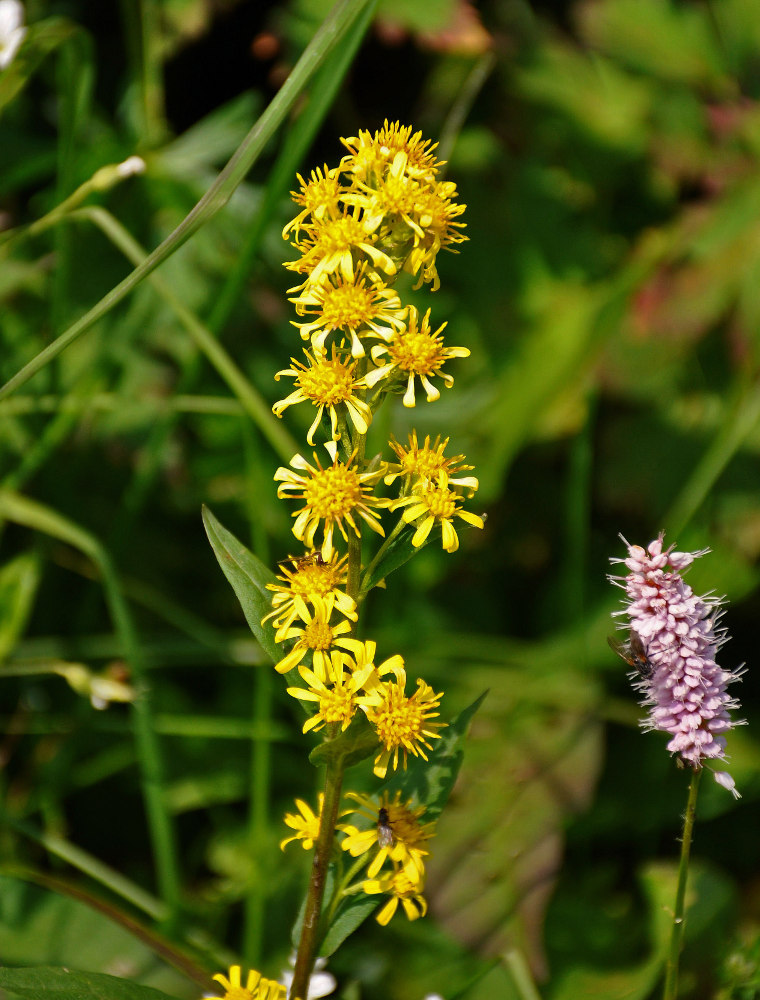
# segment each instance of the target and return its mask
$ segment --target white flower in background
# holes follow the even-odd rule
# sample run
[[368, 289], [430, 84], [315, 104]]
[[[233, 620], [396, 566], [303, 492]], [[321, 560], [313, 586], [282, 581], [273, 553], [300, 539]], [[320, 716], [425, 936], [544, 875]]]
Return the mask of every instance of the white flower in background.
[[[306, 1000], [318, 1000], [332, 993], [335, 989], [337, 984], [335, 978], [331, 973], [322, 971], [326, 964], [326, 958], [317, 958], [314, 965], [314, 971], [309, 980]], [[294, 969], [296, 956], [293, 952], [289, 957], [290, 968], [284, 971], [278, 981], [285, 986], [289, 994], [294, 976]]]
[[23, 4], [18, 0], [0, 0], [0, 70], [4, 69], [11, 63], [17, 52], [26, 33], [27, 29], [23, 26], [24, 12]]

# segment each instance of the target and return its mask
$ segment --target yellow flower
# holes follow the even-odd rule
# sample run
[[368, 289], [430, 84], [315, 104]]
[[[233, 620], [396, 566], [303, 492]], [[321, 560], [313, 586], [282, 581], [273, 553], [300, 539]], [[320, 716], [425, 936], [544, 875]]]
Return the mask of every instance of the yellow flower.
[[[345, 200], [362, 208], [365, 231], [372, 234], [378, 231], [381, 245], [389, 238], [392, 244], [400, 248], [416, 237], [422, 239], [426, 235], [418, 223], [419, 208], [424, 202], [429, 184], [420, 183], [408, 175], [407, 168], [407, 155], [399, 150], [382, 176], [373, 177], [370, 184], [357, 181], [357, 192], [345, 196]], [[404, 232], [400, 222], [404, 222], [411, 232]]]
[[296, 799], [295, 803], [298, 810], [296, 814], [286, 813], [284, 821], [287, 826], [296, 832], [291, 836], [284, 839], [280, 842], [280, 849], [284, 850], [286, 845], [291, 842], [299, 840], [303, 841], [302, 846], [305, 850], [311, 850], [315, 842], [318, 838], [324, 801], [324, 793], [318, 793], [318, 812], [315, 814], [308, 804], [300, 799]]
[[388, 464], [388, 472], [384, 478], [385, 485], [391, 485], [399, 476], [404, 476], [408, 482], [414, 479], [417, 483], [435, 479], [440, 471], [445, 470], [449, 478], [450, 484], [476, 491], [479, 484], [477, 478], [464, 476], [451, 475], [470, 470], [473, 466], [461, 464], [465, 458], [464, 454], [448, 457], [443, 456], [449, 441], [448, 437], [441, 442], [440, 435], [436, 436], [435, 442], [431, 445], [430, 436], [426, 435], [423, 446], [419, 446], [417, 438], [417, 433], [414, 429], [409, 435], [409, 448], [399, 444], [392, 436], [389, 443], [399, 460], [398, 464]]
[[241, 966], [235, 965], [230, 967], [228, 976], [221, 974], [215, 974], [212, 979], [219, 983], [225, 991], [224, 996], [221, 1000], [287, 1000], [285, 987], [275, 981], [264, 978], [255, 969], [248, 972], [245, 986], [241, 986]]
[[483, 518], [462, 509], [458, 505], [461, 499], [454, 491], [449, 489], [449, 476], [444, 468], [437, 473], [437, 481], [424, 482], [410, 495], [391, 502], [391, 509], [395, 510], [403, 506], [407, 508], [401, 516], [406, 523], [418, 522], [412, 542], [416, 548], [424, 543], [436, 521], [440, 523], [442, 534], [442, 547], [449, 552], [456, 551], [460, 543], [453, 522], [454, 517], [458, 517], [471, 525], [482, 529], [484, 525]]
[[375, 246], [375, 237], [366, 232], [359, 209], [350, 208], [343, 210], [339, 216], [316, 218], [302, 227], [305, 234], [292, 244], [301, 254], [300, 259], [285, 263], [285, 267], [298, 273], [308, 275], [304, 285], [321, 282], [330, 273], [339, 272], [348, 280], [353, 278], [355, 264], [354, 253], [359, 252], [368, 256], [374, 266], [389, 275], [396, 274], [396, 266], [387, 254]]
[[284, 375], [295, 377], [298, 388], [285, 399], [278, 402], [271, 409], [278, 418], [291, 405], [306, 401], [313, 403], [317, 408], [317, 414], [307, 434], [307, 442], [313, 446], [315, 433], [321, 421], [325, 407], [330, 415], [332, 439], [339, 440], [341, 436], [338, 426], [338, 406], [344, 406], [357, 432], [365, 435], [372, 418], [372, 412], [364, 400], [355, 394], [357, 390], [364, 391], [364, 387], [354, 377], [357, 362], [340, 358], [333, 344], [331, 359], [324, 352], [315, 352], [315, 356], [303, 351], [310, 365], [305, 366], [291, 357], [292, 368], [279, 371], [275, 376], [275, 381]]
[[300, 174], [296, 175], [301, 187], [300, 192], [291, 192], [292, 200], [302, 207], [302, 211], [290, 222], [285, 226], [282, 233], [283, 239], [287, 239], [292, 229], [297, 234], [306, 218], [311, 215], [319, 221], [326, 215], [334, 216], [340, 213], [339, 199], [343, 189], [340, 180], [340, 170], [335, 168], [329, 169], [326, 164], [323, 169], [319, 168], [312, 170], [310, 179], [306, 182]]
[[342, 829], [347, 835], [341, 844], [342, 849], [357, 857], [370, 851], [375, 852], [367, 869], [368, 878], [375, 878], [386, 860], [390, 858], [395, 870], [401, 868], [412, 883], [423, 884], [425, 871], [423, 858], [429, 854], [424, 845], [434, 834], [435, 823], [424, 824], [420, 822], [425, 810], [424, 806], [413, 807], [410, 800], [402, 803], [400, 790], [391, 798], [385, 790], [377, 800], [367, 795], [350, 792], [345, 796], [358, 802], [358, 808], [353, 811], [372, 821], [372, 828], [361, 830], [352, 824], [346, 824]]
[[375, 497], [371, 493], [372, 487], [383, 474], [383, 469], [360, 473], [352, 466], [354, 455], [345, 463], [338, 462], [335, 442], [329, 442], [325, 446], [333, 460], [332, 465], [323, 467], [314, 453], [315, 466], [310, 465], [301, 455], [295, 455], [290, 464], [297, 470], [302, 470], [302, 474], [283, 467], [277, 470], [273, 479], [282, 484], [278, 488], [278, 497], [282, 498], [290, 494], [304, 501], [304, 506], [294, 513], [293, 534], [308, 547], [313, 547], [316, 532], [322, 521], [324, 538], [321, 549], [323, 559], [329, 560], [333, 551], [333, 537], [336, 524], [343, 537], [347, 541], [345, 521], [358, 536], [360, 532], [354, 515], [363, 519], [373, 531], [384, 537], [383, 528], [372, 511], [373, 507], [387, 507], [389, 501]]
[[388, 923], [395, 913], [400, 901], [408, 919], [412, 922], [427, 913], [427, 904], [421, 893], [425, 886], [413, 882], [402, 869], [388, 874], [378, 879], [371, 879], [364, 882], [362, 888], [366, 894], [390, 893], [392, 898], [385, 904], [376, 917], [377, 922], [384, 926]]
[[281, 572], [276, 577], [286, 585], [267, 584], [267, 589], [273, 591], [272, 611], [262, 619], [262, 624], [270, 619], [278, 632], [289, 627], [298, 616], [302, 603], [296, 604], [296, 597], [305, 602], [314, 603], [315, 598], [326, 598], [328, 594], [332, 595], [335, 610], [353, 622], [358, 618], [355, 601], [340, 588], [346, 585], [348, 556], [339, 557], [334, 551], [329, 560], [325, 560], [319, 551], [312, 550], [299, 557], [290, 557], [280, 563]]
[[334, 625], [330, 624], [335, 601], [333, 595], [329, 593], [323, 597], [315, 597], [312, 603], [313, 612], [300, 597], [294, 597], [294, 603], [301, 622], [279, 630], [275, 636], [275, 641], [279, 643], [295, 639], [294, 647], [274, 666], [278, 673], [286, 673], [299, 664], [306, 654], [311, 650], [314, 670], [321, 679], [325, 679], [328, 662], [327, 652], [341, 635], [350, 632], [352, 626], [344, 619]]
[[313, 729], [317, 732], [327, 724], [340, 723], [342, 732], [349, 727], [356, 710], [358, 693], [373, 670], [372, 664], [358, 668], [351, 658], [336, 649], [329, 654], [329, 662], [324, 676], [319, 676], [313, 671], [304, 666], [299, 666], [299, 673], [307, 685], [306, 689], [299, 687], [288, 688], [287, 693], [298, 699], [317, 703], [318, 711], [303, 726], [304, 733]]
[[311, 338], [312, 348], [320, 350], [331, 332], [339, 331], [351, 338], [351, 352], [354, 357], [362, 357], [366, 354], [360, 335], [370, 332], [385, 340], [391, 340], [396, 329], [403, 329], [406, 312], [396, 292], [386, 287], [367, 271], [366, 263], [360, 263], [348, 278], [339, 272], [330, 274], [319, 284], [309, 284], [299, 297], [291, 299], [299, 315], [313, 318], [303, 323], [291, 321], [299, 330], [303, 340]]
[[[427, 760], [425, 749], [433, 749], [429, 740], [441, 738], [436, 730], [444, 727], [446, 723], [429, 721], [438, 717], [441, 694], [436, 694], [426, 682], [418, 678], [416, 692], [407, 698], [405, 693], [406, 673], [402, 666], [388, 664], [365, 681], [366, 694], [359, 697], [358, 702], [370, 723], [374, 726], [382, 748], [375, 760], [373, 770], [376, 777], [385, 778], [390, 762], [394, 770], [398, 767], [399, 753], [406, 769], [408, 752]], [[394, 674], [394, 681], [382, 681], [379, 675]]]
[[373, 640], [358, 640], [352, 637], [347, 637], [340, 640], [341, 647], [350, 651], [356, 664], [355, 670], [364, 670], [368, 665], [371, 669], [367, 677], [379, 677], [391, 673], [398, 676], [399, 670], [403, 675], [404, 669], [404, 662], [401, 656], [396, 654], [386, 659], [379, 667], [375, 667], [375, 657], [377, 645]]
[[405, 153], [407, 164], [407, 173], [413, 178], [431, 181], [445, 161], [436, 161], [434, 151], [438, 145], [430, 140], [423, 140], [421, 131], [413, 132], [411, 126], [401, 126], [399, 122], [389, 123], [386, 118], [383, 128], [372, 134], [367, 130], [360, 130], [357, 137], [342, 138], [341, 142], [350, 152], [341, 162], [339, 170], [353, 174], [357, 181], [370, 183], [383, 175], [387, 165], [395, 159], [397, 152]]
[[455, 221], [465, 210], [466, 206], [452, 201], [457, 195], [456, 185], [452, 182], [442, 182], [420, 192], [416, 204], [418, 226], [415, 231], [414, 247], [404, 263], [403, 270], [415, 275], [420, 270], [420, 279], [414, 288], [418, 288], [424, 283], [430, 283], [433, 291], [439, 289], [440, 283], [435, 262], [439, 250], [445, 249], [455, 252], [451, 245], [466, 241], [467, 237], [458, 231], [466, 224]]
[[388, 355], [388, 361], [365, 375], [364, 381], [370, 387], [388, 376], [395, 370], [408, 381], [403, 399], [404, 407], [414, 407], [416, 403], [414, 381], [418, 377], [425, 391], [428, 402], [432, 402], [440, 398], [440, 390], [430, 382], [431, 377], [440, 376], [448, 389], [453, 385], [454, 377], [441, 371], [443, 364], [449, 359], [469, 357], [470, 351], [463, 347], [445, 347], [441, 333], [447, 324], [442, 324], [435, 332], [431, 331], [429, 320], [430, 312], [429, 308], [421, 321], [417, 310], [410, 305], [408, 325], [396, 335], [390, 343], [374, 345], [371, 352], [373, 361], [379, 365], [383, 355]]

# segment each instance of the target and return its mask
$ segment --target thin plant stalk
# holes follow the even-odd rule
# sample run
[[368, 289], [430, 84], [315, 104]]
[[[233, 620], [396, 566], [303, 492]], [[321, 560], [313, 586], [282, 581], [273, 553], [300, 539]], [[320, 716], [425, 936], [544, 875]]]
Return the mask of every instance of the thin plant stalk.
[[[321, 814], [319, 835], [316, 843], [304, 912], [304, 918], [296, 958], [293, 981], [290, 993], [290, 1000], [306, 997], [313, 967], [318, 940], [327, 873], [334, 840], [345, 768], [344, 758], [340, 756], [329, 757], [326, 772], [324, 798]], [[346, 593], [358, 603], [361, 569], [361, 530], [356, 533], [350, 532], [348, 538], [348, 567]], [[361, 435], [357, 450], [357, 462], [363, 458], [366, 438]], [[332, 739], [339, 734], [338, 724], [333, 725]], [[352, 624], [352, 635], [356, 632], [357, 622]]]
[[345, 766], [343, 756], [330, 759], [327, 765], [324, 796], [319, 835], [316, 843], [304, 912], [304, 917], [296, 959], [290, 999], [306, 997], [320, 931], [320, 919], [328, 869], [338, 815]]
[[179, 916], [180, 888], [177, 845], [174, 827], [165, 797], [163, 760], [155, 730], [144, 658], [130, 610], [123, 594], [120, 580], [108, 554], [95, 537], [54, 510], [11, 491], [0, 489], [0, 516], [61, 540], [86, 554], [99, 569], [107, 605], [125, 658], [129, 665], [141, 694], [132, 705], [133, 732], [140, 765], [141, 783], [155, 863], [159, 893], [167, 909], [167, 925], [175, 924]]
[[698, 790], [703, 769], [699, 768], [692, 771], [683, 830], [676, 896], [667, 963], [663, 1000], [677, 1000], [679, 964], [685, 925], [685, 897], [690, 853]]

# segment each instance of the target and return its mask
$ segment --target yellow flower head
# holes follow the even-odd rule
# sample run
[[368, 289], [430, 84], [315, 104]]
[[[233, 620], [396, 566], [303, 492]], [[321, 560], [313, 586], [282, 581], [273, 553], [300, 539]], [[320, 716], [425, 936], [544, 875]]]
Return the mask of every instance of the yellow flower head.
[[[283, 584], [267, 584], [267, 589], [273, 591], [272, 611], [262, 619], [262, 624], [270, 619], [278, 632], [288, 628], [298, 616], [304, 602], [314, 603], [316, 598], [325, 598], [331, 593], [334, 603], [334, 609], [352, 621], [357, 621], [356, 603], [341, 588], [345, 586], [347, 578], [347, 555], [340, 557], [333, 551], [329, 560], [325, 560], [319, 550], [308, 552], [299, 557], [290, 557], [279, 564], [281, 571], [277, 577]], [[297, 605], [296, 598], [301, 598]]]
[[412, 494], [392, 502], [391, 509], [406, 508], [401, 516], [406, 523], [418, 522], [412, 542], [415, 547], [421, 546], [426, 540], [433, 526], [437, 522], [441, 524], [442, 538], [442, 547], [449, 552], [457, 551], [459, 544], [459, 539], [453, 523], [454, 516], [475, 527], [484, 528], [483, 518], [462, 509], [459, 505], [461, 499], [456, 492], [449, 488], [449, 477], [445, 469], [440, 469], [435, 480], [423, 482], [416, 488]]
[[297, 403], [308, 401], [317, 407], [317, 414], [307, 434], [307, 442], [313, 446], [315, 433], [321, 421], [325, 407], [330, 415], [332, 440], [339, 440], [341, 435], [338, 425], [338, 408], [344, 407], [358, 433], [365, 435], [372, 418], [370, 407], [356, 393], [365, 389], [354, 376], [357, 362], [340, 356], [333, 345], [331, 359], [324, 352], [315, 352], [315, 357], [304, 351], [309, 364], [304, 365], [291, 357], [292, 368], [279, 371], [275, 376], [275, 381], [284, 375], [295, 377], [298, 388], [286, 398], [276, 403], [272, 408], [275, 415], [280, 418], [286, 408]]
[[385, 778], [390, 763], [394, 769], [398, 767], [399, 753], [406, 769], [408, 752], [427, 760], [425, 749], [433, 749], [429, 740], [441, 738], [437, 730], [444, 727], [446, 723], [430, 721], [439, 717], [438, 709], [442, 695], [435, 693], [427, 683], [418, 678], [416, 691], [410, 697], [405, 694], [406, 673], [403, 667], [388, 664], [385, 668], [381, 667], [377, 674], [393, 673], [394, 677], [392, 681], [384, 681], [377, 675], [371, 675], [365, 683], [366, 694], [357, 699], [368, 720], [374, 726], [382, 748], [375, 760], [373, 770], [376, 777]]
[[430, 283], [433, 291], [438, 289], [440, 282], [435, 262], [438, 253], [442, 248], [454, 252], [452, 245], [466, 241], [467, 237], [458, 231], [466, 225], [455, 220], [465, 211], [465, 205], [455, 203], [452, 199], [458, 195], [454, 182], [442, 182], [420, 192], [416, 202], [417, 224], [413, 249], [405, 261], [403, 269], [412, 274], [420, 273], [420, 279], [414, 288], [418, 288], [424, 283]]
[[367, 795], [350, 792], [345, 795], [359, 804], [353, 811], [370, 820], [373, 825], [368, 829], [361, 830], [352, 824], [346, 824], [342, 829], [347, 835], [341, 844], [342, 849], [357, 857], [369, 852], [374, 852], [367, 870], [368, 878], [375, 878], [387, 859], [391, 860], [395, 870], [401, 868], [410, 880], [418, 885], [423, 883], [425, 871], [423, 858], [428, 855], [425, 844], [434, 834], [435, 823], [424, 824], [420, 822], [425, 810], [423, 806], [413, 807], [411, 801], [402, 802], [400, 790], [391, 797], [386, 790], [377, 800]]
[[431, 446], [430, 436], [426, 435], [423, 446], [419, 446], [417, 438], [417, 433], [414, 429], [409, 435], [409, 446], [405, 447], [391, 437], [389, 443], [399, 460], [398, 464], [388, 464], [388, 472], [384, 478], [385, 485], [391, 485], [397, 478], [402, 476], [417, 485], [425, 481], [434, 480], [440, 471], [445, 470], [451, 484], [474, 491], [478, 489], [478, 481], [476, 477], [460, 476], [454, 474], [471, 470], [473, 466], [461, 464], [465, 458], [464, 454], [448, 457], [443, 456], [449, 441], [449, 437], [441, 441], [439, 434]]
[[[325, 674], [321, 676], [304, 666], [299, 666], [299, 672], [307, 687], [295, 687], [287, 689], [288, 694], [303, 701], [317, 703], [317, 712], [303, 725], [303, 733], [312, 730], [318, 731], [327, 724], [340, 724], [342, 732], [349, 727], [358, 706], [358, 695], [373, 669], [371, 664], [360, 667], [345, 653], [334, 649], [329, 655], [329, 661]], [[343, 645], [344, 641], [338, 639], [338, 645]]]
[[311, 850], [318, 838], [324, 801], [324, 793], [318, 793], [318, 812], [315, 814], [309, 805], [301, 799], [294, 800], [299, 813], [285, 813], [284, 822], [290, 828], [296, 832], [280, 842], [280, 847], [283, 851], [286, 845], [294, 841], [302, 840], [302, 847], [306, 850]]
[[407, 876], [403, 870], [397, 870], [378, 879], [371, 879], [364, 882], [362, 887], [365, 894], [375, 894], [386, 893], [391, 895], [389, 901], [385, 904], [376, 917], [377, 922], [384, 926], [388, 923], [395, 913], [400, 902], [408, 919], [412, 922], [427, 913], [427, 904], [421, 893], [425, 886], [414, 882]]
[[292, 200], [303, 209], [283, 230], [283, 239], [287, 239], [292, 229], [297, 235], [302, 223], [309, 215], [320, 221], [326, 215], [334, 216], [340, 213], [339, 199], [343, 189], [340, 180], [340, 170], [335, 168], [329, 169], [326, 164], [323, 169], [319, 168], [313, 169], [307, 182], [300, 174], [296, 174], [302, 190], [291, 193]]
[[330, 624], [335, 603], [334, 596], [330, 593], [322, 597], [314, 597], [311, 610], [301, 597], [294, 598], [294, 602], [300, 622], [285, 629], [280, 629], [275, 636], [275, 642], [286, 642], [295, 638], [294, 647], [274, 666], [279, 673], [286, 673], [299, 664], [310, 650], [314, 669], [319, 678], [325, 679], [328, 661], [327, 653], [339, 637], [350, 632], [351, 626], [344, 618], [335, 624]]
[[372, 496], [372, 487], [383, 474], [383, 470], [360, 473], [353, 466], [353, 455], [346, 463], [338, 462], [334, 441], [325, 446], [333, 459], [331, 466], [323, 467], [315, 453], [313, 467], [300, 455], [295, 455], [290, 464], [296, 471], [282, 467], [277, 470], [273, 479], [282, 484], [278, 488], [278, 497], [283, 498], [289, 494], [303, 501], [304, 505], [292, 515], [296, 518], [293, 528], [294, 535], [308, 547], [313, 547], [317, 530], [323, 521], [324, 538], [321, 549], [323, 558], [329, 560], [333, 551], [333, 536], [336, 525], [347, 542], [345, 521], [358, 536], [359, 532], [355, 518], [356, 514], [362, 518], [372, 530], [384, 537], [383, 528], [372, 511], [373, 507], [387, 507], [389, 501]]
[[[418, 378], [425, 391], [428, 403], [440, 398], [440, 390], [430, 381], [432, 377], [440, 376], [448, 389], [453, 385], [454, 377], [441, 371], [443, 364], [449, 359], [468, 357], [471, 351], [463, 347], [445, 347], [441, 334], [447, 323], [442, 324], [434, 333], [431, 329], [429, 320], [430, 314], [429, 308], [420, 322], [418, 310], [410, 305], [408, 323], [404, 329], [398, 332], [390, 343], [374, 345], [371, 352], [373, 361], [380, 366], [365, 375], [365, 383], [370, 387], [393, 373], [406, 379], [407, 386], [403, 399], [404, 407], [414, 407], [416, 402], [414, 379]], [[386, 363], [380, 364], [384, 354], [388, 359]]]
[[255, 970], [249, 970], [246, 980], [246, 986], [242, 985], [240, 966], [235, 965], [230, 967], [228, 976], [221, 974], [215, 974], [212, 979], [219, 983], [225, 991], [222, 1000], [286, 1000], [286, 989], [281, 984], [263, 977]]
[[307, 322], [290, 321], [299, 329], [302, 339], [310, 340], [315, 351], [321, 349], [330, 333], [338, 332], [350, 337], [352, 357], [365, 356], [362, 334], [372, 333], [384, 340], [392, 339], [395, 331], [403, 328], [406, 312], [396, 292], [384, 286], [367, 268], [366, 263], [360, 263], [349, 278], [340, 272], [331, 273], [319, 284], [310, 283], [297, 298], [291, 299], [299, 315], [311, 317]]
[[352, 174], [357, 181], [371, 183], [383, 175], [387, 166], [393, 162], [398, 153], [403, 153], [406, 159], [408, 175], [416, 179], [430, 181], [434, 180], [439, 168], [445, 164], [435, 159], [434, 151], [438, 145], [430, 140], [423, 140], [421, 130], [413, 133], [412, 126], [401, 126], [399, 122], [389, 123], [386, 118], [383, 128], [372, 134], [367, 130], [360, 130], [357, 137], [342, 138], [341, 142], [349, 151], [349, 155], [343, 158], [340, 165], [342, 171]]
[[356, 253], [359, 261], [363, 260], [362, 254], [369, 258], [374, 267], [389, 275], [396, 274], [396, 266], [387, 254], [375, 246], [376, 238], [367, 232], [359, 210], [352, 207], [342, 211], [337, 217], [324, 216], [320, 219], [315, 218], [302, 227], [305, 234], [292, 244], [301, 254], [300, 259], [284, 264], [286, 268], [308, 276], [303, 285], [321, 282], [330, 273], [339, 272], [348, 280], [353, 279]]

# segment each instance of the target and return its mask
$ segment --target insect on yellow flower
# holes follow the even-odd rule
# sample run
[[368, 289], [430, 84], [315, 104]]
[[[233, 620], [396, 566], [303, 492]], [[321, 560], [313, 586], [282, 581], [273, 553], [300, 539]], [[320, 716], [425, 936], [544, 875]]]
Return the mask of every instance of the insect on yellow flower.
[[[273, 591], [272, 611], [262, 619], [262, 624], [271, 619], [274, 627], [278, 632], [289, 627], [298, 618], [304, 602], [313, 604], [316, 598], [325, 598], [331, 593], [334, 610], [352, 621], [357, 621], [356, 603], [344, 592], [347, 576], [347, 554], [341, 557], [334, 551], [329, 560], [325, 560], [318, 549], [297, 557], [290, 557], [279, 564], [281, 572], [277, 574], [278, 584], [267, 584], [267, 589]], [[296, 598], [302, 599], [297, 605]]]
[[346, 793], [346, 798], [354, 800], [358, 805], [353, 811], [371, 822], [373, 826], [362, 830], [350, 823], [344, 825], [343, 830], [346, 835], [341, 844], [342, 849], [357, 857], [372, 852], [367, 871], [368, 878], [375, 878], [387, 859], [397, 868], [401, 868], [409, 879], [416, 884], [423, 884], [425, 871], [423, 858], [427, 856], [426, 842], [434, 835], [434, 823], [421, 823], [425, 810], [424, 806], [413, 806], [410, 800], [402, 801], [401, 791], [396, 791], [392, 797], [385, 791], [376, 799], [368, 795], [351, 792]]

